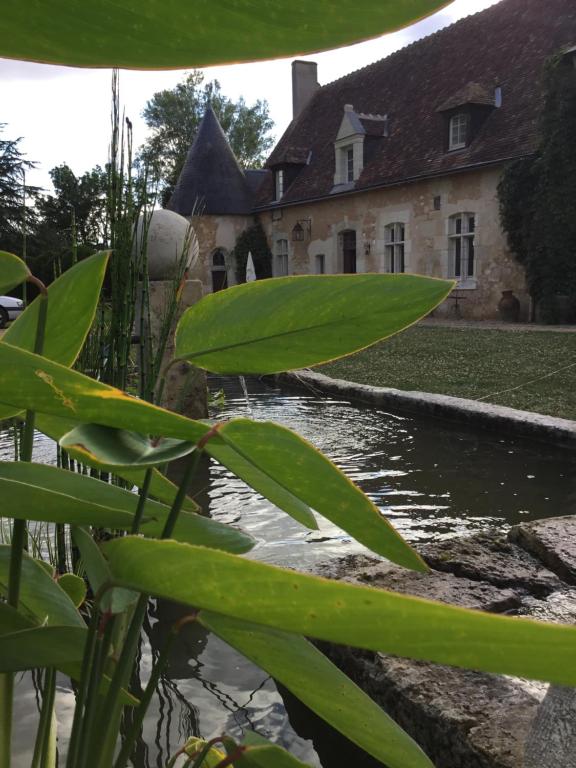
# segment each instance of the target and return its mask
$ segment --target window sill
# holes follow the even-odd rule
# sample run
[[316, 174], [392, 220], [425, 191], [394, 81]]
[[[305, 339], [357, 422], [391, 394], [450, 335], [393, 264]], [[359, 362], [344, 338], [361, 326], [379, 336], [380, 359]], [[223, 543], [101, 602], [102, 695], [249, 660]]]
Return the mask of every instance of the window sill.
[[460, 281], [456, 278], [453, 277], [449, 279], [456, 279], [457, 281], [456, 285], [453, 290], [473, 290], [477, 289], [477, 280], [474, 278], [469, 278], [465, 280]]

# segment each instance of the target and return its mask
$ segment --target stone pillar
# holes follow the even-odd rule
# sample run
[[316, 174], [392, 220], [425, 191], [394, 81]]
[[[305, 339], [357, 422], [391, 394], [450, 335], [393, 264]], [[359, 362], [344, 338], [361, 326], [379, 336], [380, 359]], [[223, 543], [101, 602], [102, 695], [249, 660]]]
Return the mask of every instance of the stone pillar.
[[[166, 380], [160, 405], [168, 409], [194, 419], [207, 418], [207, 389], [205, 372], [185, 362], [173, 365], [169, 370]], [[174, 289], [173, 280], [157, 280], [149, 282], [150, 329], [153, 349], [157, 348], [167, 307]], [[180, 301], [175, 320], [174, 327], [185, 310], [202, 298], [202, 283], [197, 280], [187, 280], [184, 284]], [[174, 332], [168, 338], [161, 366], [162, 371], [174, 357]]]

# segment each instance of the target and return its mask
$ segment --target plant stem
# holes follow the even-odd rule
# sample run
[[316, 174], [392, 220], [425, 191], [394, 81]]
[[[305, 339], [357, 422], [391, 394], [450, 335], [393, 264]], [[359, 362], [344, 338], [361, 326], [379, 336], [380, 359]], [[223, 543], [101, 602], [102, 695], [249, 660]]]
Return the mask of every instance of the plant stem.
[[172, 630], [165, 645], [160, 654], [159, 658], [154, 666], [139, 705], [134, 714], [132, 723], [129, 731], [125, 739], [117, 759], [114, 764], [114, 768], [124, 768], [128, 761], [141, 731], [143, 721], [147, 710], [161, 675], [167, 663], [172, 645], [177, 633]]
[[55, 698], [56, 682], [56, 672], [55, 668], [48, 668], [45, 672], [42, 694], [42, 705], [39, 724], [37, 732], [32, 764], [31, 768], [43, 768], [49, 748], [52, 716]]
[[[118, 733], [119, 721], [117, 716], [118, 710], [118, 697], [121, 689], [128, 686], [148, 603], [148, 595], [141, 594], [136, 605], [127, 633], [122, 651], [112, 678], [102, 710], [103, 718], [97, 718], [98, 725], [97, 729], [101, 746], [101, 759], [100, 766], [104, 768], [108, 755], [113, 755]], [[160, 538], [168, 538], [172, 533], [183, 505], [189, 483], [197, 467], [202, 450], [197, 447], [191, 455]], [[152, 688], [146, 704], [140, 715], [143, 719], [153, 691]]]
[[[19, 596], [22, 561], [22, 552], [27, 546], [27, 526], [25, 520], [14, 519], [11, 548], [8, 594], [8, 603], [17, 608]], [[34, 349], [34, 354], [42, 354], [45, 334], [48, 303], [48, 297], [46, 289], [40, 281], [33, 278], [32, 282], [40, 285], [42, 291], [39, 298], [39, 310]], [[34, 411], [27, 411], [25, 425], [20, 450], [20, 460], [28, 462], [32, 460], [34, 432], [35, 416]]]
[[142, 625], [147, 608], [148, 600], [148, 595], [141, 594], [136, 605], [125, 640], [124, 645], [110, 684], [107, 693], [102, 710], [103, 716], [103, 721], [99, 722], [97, 729], [101, 746], [100, 750], [101, 760], [99, 764], [104, 768], [107, 754], [112, 754], [117, 740], [118, 719], [117, 715], [118, 707], [118, 699], [121, 689], [127, 687], [134, 662], [138, 645]]
[[76, 698], [76, 703], [66, 764], [66, 768], [75, 768], [79, 756], [80, 748], [80, 733], [82, 724], [84, 707], [86, 702], [89, 683], [90, 671], [93, 665], [94, 655], [96, 647], [97, 635], [97, 631], [99, 620], [99, 612], [95, 601], [92, 615], [85, 644], [80, 680], [80, 686]]
[[[12, 534], [10, 557], [8, 592], [8, 603], [16, 609], [19, 599], [23, 552], [27, 545], [27, 526], [25, 520], [14, 520]], [[1, 708], [0, 715], [2, 723], [0, 727], [1, 744], [0, 749], [1, 765], [10, 766], [14, 679], [13, 673], [2, 676], [2, 695], [0, 699]], [[48, 296], [46, 287], [36, 278], [28, 278], [40, 288], [39, 310], [34, 347], [34, 353], [42, 354], [45, 334], [48, 304]], [[33, 411], [26, 411], [26, 422], [20, 448], [20, 461], [31, 461], [33, 450], [34, 427], [35, 415]]]
[[187, 494], [188, 487], [191, 480], [194, 475], [199, 463], [202, 452], [197, 446], [196, 449], [191, 453], [177, 493], [160, 538], [163, 539], [169, 538], [172, 534]]
[[131, 529], [131, 534], [138, 534], [144, 511], [145, 505], [148, 495], [154, 469], [150, 468], [146, 471], [142, 487], [140, 490], [138, 503]]

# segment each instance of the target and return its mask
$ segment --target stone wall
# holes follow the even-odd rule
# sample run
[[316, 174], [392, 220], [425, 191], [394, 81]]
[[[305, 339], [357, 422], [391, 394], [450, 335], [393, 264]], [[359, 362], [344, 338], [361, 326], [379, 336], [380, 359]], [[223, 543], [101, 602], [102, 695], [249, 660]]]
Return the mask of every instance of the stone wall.
[[253, 224], [254, 220], [252, 216], [232, 215], [203, 215], [190, 217], [199, 242], [199, 258], [191, 277], [201, 281], [204, 293], [213, 293], [212, 273], [214, 252], [219, 249], [223, 251], [225, 256], [228, 286], [234, 285], [236, 281], [235, 274], [235, 264], [231, 255], [239, 235]]
[[[576, 698], [572, 690], [533, 681], [438, 665], [340, 646], [322, 644], [323, 650], [423, 747], [437, 768], [573, 768], [576, 731], [573, 718]], [[432, 570], [429, 574], [415, 574], [372, 556], [354, 555], [333, 562], [318, 570], [324, 576], [499, 614], [522, 616], [552, 622], [573, 624], [576, 620], [576, 549], [575, 544], [576, 518], [571, 516], [526, 523], [513, 527], [507, 537], [484, 533], [468, 538], [458, 538], [422, 546], [419, 551]], [[561, 709], [548, 697], [563, 694]], [[537, 732], [538, 758], [534, 761], [533, 737]], [[544, 728], [538, 730], [543, 715]]]
[[[505, 236], [500, 227], [497, 194], [500, 169], [492, 168], [456, 175], [299, 205], [261, 214], [261, 220], [274, 253], [277, 240], [288, 240], [290, 274], [315, 273], [316, 255], [324, 254], [326, 273], [339, 273], [343, 268], [339, 234], [352, 228], [356, 234], [357, 272], [385, 272], [385, 226], [397, 222], [405, 224], [405, 271], [431, 276], [446, 277], [449, 271], [448, 236], [448, 218], [457, 213], [474, 213], [476, 220], [475, 248], [476, 254], [476, 274], [474, 279], [458, 289], [458, 308], [453, 297], [435, 311], [438, 316], [459, 314], [464, 318], [489, 319], [498, 318], [498, 304], [503, 290], [513, 290], [521, 303], [521, 319], [528, 320], [529, 302], [523, 271], [508, 251]], [[291, 234], [297, 222], [304, 223], [304, 240], [293, 242]]]

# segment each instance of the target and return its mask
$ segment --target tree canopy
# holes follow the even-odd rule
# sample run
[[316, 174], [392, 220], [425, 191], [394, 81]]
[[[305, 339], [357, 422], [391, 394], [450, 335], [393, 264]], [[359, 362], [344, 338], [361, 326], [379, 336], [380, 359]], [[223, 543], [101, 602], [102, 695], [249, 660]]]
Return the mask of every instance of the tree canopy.
[[184, 80], [173, 88], [155, 93], [143, 109], [143, 116], [148, 127], [152, 129], [152, 134], [143, 146], [139, 156], [140, 162], [147, 162], [159, 179], [163, 205], [167, 203], [207, 106], [211, 105], [240, 164], [244, 167], [261, 167], [274, 139], [269, 135], [273, 126], [266, 101], [259, 100], [249, 107], [242, 97], [237, 101], [233, 101], [222, 93], [220, 83], [216, 80], [205, 82], [203, 73], [195, 70], [187, 75]]
[[[21, 254], [23, 247], [24, 233], [33, 226], [35, 217], [34, 209], [29, 207], [25, 209], [24, 205], [26, 201], [30, 203], [37, 198], [39, 190], [25, 183], [25, 177], [26, 171], [34, 167], [34, 163], [26, 159], [20, 148], [21, 138], [5, 139], [0, 136], [0, 249]], [[4, 131], [6, 123], [0, 123], [0, 134]]]

